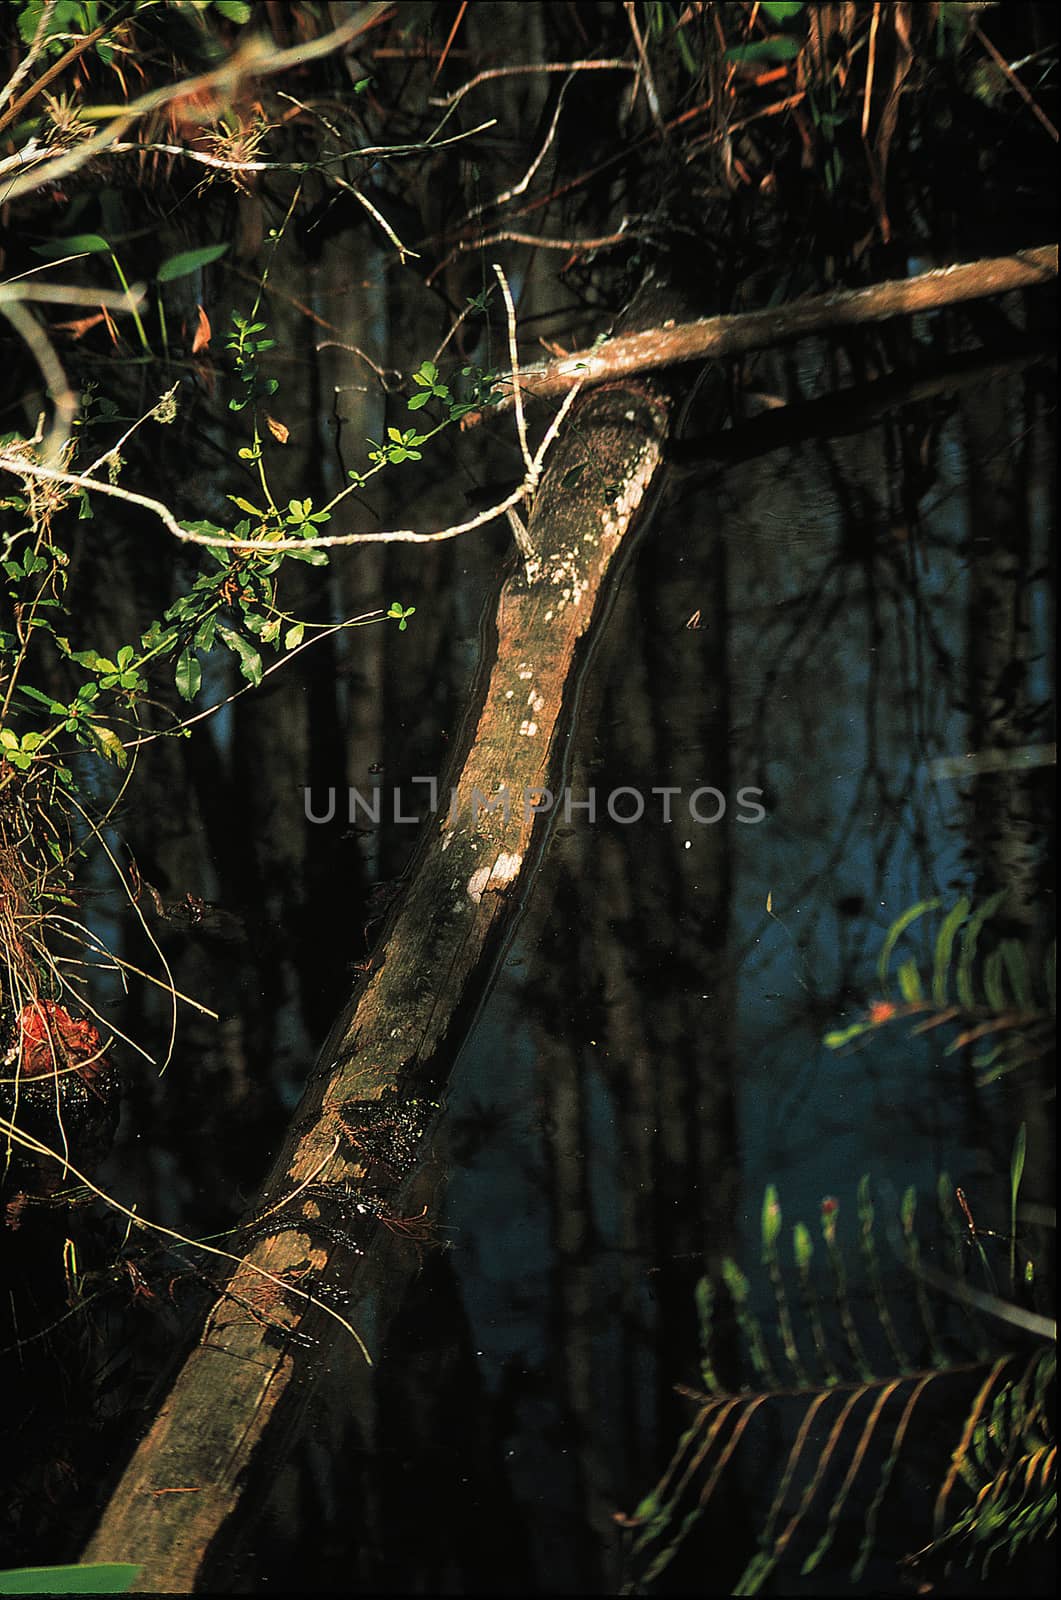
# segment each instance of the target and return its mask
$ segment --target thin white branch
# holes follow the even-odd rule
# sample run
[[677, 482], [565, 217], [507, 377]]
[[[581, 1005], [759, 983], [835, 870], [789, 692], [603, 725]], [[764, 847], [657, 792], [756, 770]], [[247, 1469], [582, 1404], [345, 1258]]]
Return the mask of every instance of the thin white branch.
[[432, 98], [430, 103], [451, 110], [473, 89], [483, 83], [511, 76], [565, 73], [569, 74], [580, 71], [602, 70], [636, 72], [640, 69], [636, 64], [620, 59], [604, 59], [554, 63], [530, 63], [484, 70], [478, 73], [458, 90], [446, 97]]
[[378, 210], [357, 187], [335, 174], [331, 174], [331, 180], [337, 187], [352, 194], [359, 203], [375, 221], [394, 246], [399, 256], [400, 263], [404, 265], [407, 258], [419, 259], [419, 253], [405, 246], [392, 227]]
[[84, 476], [89, 479], [104, 465], [119, 458], [123, 447], [131, 436], [147, 421], [155, 417], [159, 407], [168, 402], [172, 407], [173, 415], [176, 411], [174, 400], [179, 385], [175, 384], [172, 388], [161, 395], [155, 405], [132, 423], [113, 445], [100, 455], [84, 472]]
[[123, 290], [105, 290], [64, 285], [32, 284], [11, 280], [0, 284], [0, 308], [21, 302], [65, 304], [80, 306], [104, 307], [119, 311], [132, 311], [143, 302], [145, 291], [142, 285], [132, 285], [128, 293]]
[[21, 478], [52, 483], [117, 499], [151, 512], [178, 542], [219, 549], [240, 550], [267, 549], [270, 553], [394, 542], [422, 544], [444, 541], [485, 526], [532, 497], [538, 483], [546, 455], [582, 386], [580, 381], [569, 390], [532, 459], [524, 481], [503, 500], [463, 522], [427, 533], [404, 529], [336, 535], [322, 535], [309, 539], [279, 539], [266, 541], [205, 534], [182, 526], [163, 502], [116, 485], [40, 465], [0, 450], [0, 469]]
[[517, 340], [515, 307], [506, 276], [500, 264], [494, 263], [492, 268], [500, 284], [506, 307], [506, 321], [510, 360], [513, 377], [513, 402], [517, 432], [521, 451], [526, 468], [533, 471], [533, 461], [529, 449], [519, 372], [519, 361]]
[[46, 392], [52, 403], [54, 411], [52, 425], [43, 444], [43, 455], [46, 463], [61, 461], [70, 439], [77, 409], [77, 402], [55, 350], [43, 329], [29, 310], [15, 300], [0, 305], [3, 314], [29, 349], [43, 379]]
[[634, 0], [624, 0], [624, 8], [641, 65], [640, 80], [644, 86], [647, 100], [652, 117], [660, 134], [665, 136], [665, 129], [661, 113], [659, 100], [640, 28], [637, 21]]
[[525, 193], [537, 171], [540, 167], [555, 137], [559, 119], [565, 97], [573, 79], [573, 74], [561, 87], [551, 123], [542, 146], [519, 182], [511, 188], [496, 195], [493, 200], [483, 202], [470, 209], [463, 217], [461, 225], [465, 225], [488, 210], [497, 209]]

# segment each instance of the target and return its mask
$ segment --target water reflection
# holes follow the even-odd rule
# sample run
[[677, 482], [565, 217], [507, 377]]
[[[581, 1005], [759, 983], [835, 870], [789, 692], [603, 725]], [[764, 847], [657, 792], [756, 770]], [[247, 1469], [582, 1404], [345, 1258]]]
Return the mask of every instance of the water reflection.
[[[666, 513], [631, 567], [586, 686], [572, 774], [576, 788], [756, 785], [768, 813], [761, 825], [662, 823], [657, 809], [629, 826], [602, 815], [555, 832], [527, 917], [452, 1081], [446, 1237], [483, 1386], [475, 1404], [504, 1419], [499, 1445], [540, 1591], [615, 1591], [622, 1540], [613, 1514], [634, 1508], [683, 1424], [671, 1385], [697, 1376], [693, 1280], [728, 1250], [755, 1266], [763, 1186], [778, 1182], [788, 1218], [813, 1220], [826, 1193], [853, 1219], [858, 1179], [869, 1173], [883, 1213], [911, 1182], [926, 1196], [943, 1168], [975, 1187], [987, 1213], [997, 1207], [1015, 1124], [1029, 1119], [1042, 1179], [1045, 1135], [1035, 1097], [977, 1096], [962, 1053], [945, 1058], [939, 1036], [895, 1028], [846, 1053], [824, 1048], [823, 1033], [862, 1013], [879, 988], [876, 960], [889, 925], [914, 902], [1012, 887], [1011, 916], [1031, 929], [1040, 917], [1047, 720], [1037, 709], [1048, 599], [1044, 504], [1052, 499], [1052, 467], [1035, 380], [1017, 372], [887, 415], [856, 437], [826, 437], [728, 468]], [[931, 936], [914, 931], [911, 944], [931, 972]]]

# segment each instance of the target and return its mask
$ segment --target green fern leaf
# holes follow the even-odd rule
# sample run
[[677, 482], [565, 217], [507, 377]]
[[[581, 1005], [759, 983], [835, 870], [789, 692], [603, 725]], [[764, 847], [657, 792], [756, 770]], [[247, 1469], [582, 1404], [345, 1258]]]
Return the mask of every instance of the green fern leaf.
[[954, 943], [959, 929], [969, 916], [970, 902], [967, 897], [962, 897], [943, 920], [936, 940], [932, 992], [934, 1002], [939, 1008], [948, 1004], [949, 975]]

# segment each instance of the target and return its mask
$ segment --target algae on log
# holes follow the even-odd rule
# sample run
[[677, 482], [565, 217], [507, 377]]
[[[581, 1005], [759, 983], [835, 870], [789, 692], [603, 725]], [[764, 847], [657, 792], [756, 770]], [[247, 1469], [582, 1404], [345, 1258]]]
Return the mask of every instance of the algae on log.
[[669, 411], [668, 401], [648, 383], [630, 382], [594, 390], [577, 402], [550, 456], [527, 529], [535, 557], [503, 583], [496, 610], [496, 655], [480, 672], [481, 708], [463, 756], [459, 750], [440, 803], [367, 980], [331, 1037], [264, 1188], [244, 1223], [246, 1253], [209, 1313], [205, 1329], [117, 1486], [83, 1558], [90, 1561], [134, 1559], [142, 1564], [140, 1587], [159, 1593], [188, 1592], [225, 1566], [226, 1527], [239, 1540], [237, 1512], [263, 1485], [262, 1462], [279, 1462], [295, 1434], [317, 1373], [337, 1364], [352, 1373], [351, 1350], [359, 1363], [358, 1378], [346, 1385], [347, 1404], [366, 1432], [371, 1433], [371, 1383], [350, 1333], [318, 1303], [341, 1290], [343, 1314], [374, 1356], [405, 1285], [417, 1269], [417, 1250], [402, 1235], [399, 1192], [418, 1164], [423, 1138], [436, 1113], [431, 1096], [444, 1082], [460, 1041], [452, 1025], [480, 997], [492, 955], [515, 915], [535, 828], [546, 826], [533, 803], [549, 786], [563, 707], [579, 641], [587, 632], [647, 495], [659, 476]]

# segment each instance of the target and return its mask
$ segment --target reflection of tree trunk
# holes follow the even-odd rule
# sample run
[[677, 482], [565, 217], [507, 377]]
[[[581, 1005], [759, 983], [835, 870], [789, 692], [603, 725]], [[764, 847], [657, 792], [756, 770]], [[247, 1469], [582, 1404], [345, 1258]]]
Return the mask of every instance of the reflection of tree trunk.
[[[1029, 678], [1031, 542], [1024, 493], [1027, 448], [1013, 445], [1002, 386], [992, 384], [965, 398], [964, 413], [968, 450], [970, 528], [975, 558], [970, 573], [969, 648], [970, 748], [978, 753], [1009, 754], [1032, 741], [1032, 694]], [[1039, 920], [1041, 858], [1034, 799], [1042, 778], [1034, 771], [1012, 770], [979, 774], [973, 792], [974, 837], [985, 893], [1006, 886], [1010, 892], [1005, 911], [1029, 934]]]
[[[1015, 753], [1044, 739], [1038, 700], [1046, 700], [1046, 683], [1035, 684], [1033, 590], [1048, 555], [1034, 529], [1039, 520], [1029, 501], [1028, 486], [1042, 481], [1031, 460], [1037, 450], [1053, 451], [1044, 437], [1034, 393], [1026, 387], [1026, 427], [1018, 443], [1006, 406], [1008, 390], [994, 383], [966, 397], [963, 408], [967, 445], [971, 547], [968, 631], [969, 750], [998, 762], [1002, 770], [976, 772], [971, 789], [971, 833], [980, 874], [977, 889], [980, 900], [1002, 888], [1008, 891], [999, 918], [1025, 949], [1033, 983], [1039, 987], [1048, 938], [1042, 820], [1053, 812], [1053, 774], [1044, 765], [1026, 767]], [[1028, 1126], [1028, 1157], [1021, 1198], [1053, 1204], [1054, 1143], [1049, 1072], [1038, 1062], [1018, 1072], [1019, 1118]], [[1051, 1258], [1051, 1242], [1040, 1233], [1036, 1256], [1043, 1264]]]
[[[734, 830], [725, 819], [712, 826], [690, 819], [688, 796], [708, 783], [733, 802], [729, 780], [725, 562], [721, 538], [704, 529], [694, 556], [704, 595], [699, 629], [685, 628], [689, 579], [661, 541], [644, 551], [610, 621], [611, 659], [595, 663], [585, 721], [606, 754], [576, 767], [571, 784], [576, 802], [597, 791], [598, 824], [579, 823], [555, 850], [558, 884], [535, 917], [567, 932], [570, 943], [550, 970], [539, 1005], [539, 1090], [547, 1123], [553, 1238], [552, 1345], [559, 1353], [558, 1388], [573, 1442], [571, 1508], [596, 1535], [597, 1548], [578, 1580], [589, 1590], [616, 1591], [616, 1511], [634, 1505], [684, 1417], [677, 1410], [672, 1385], [698, 1374], [694, 1284], [732, 1249], [737, 1166], [732, 1047], [732, 981], [726, 948]], [[607, 798], [624, 785], [646, 798], [645, 819], [624, 826], [608, 819]], [[654, 786], [682, 789], [670, 798], [670, 823]], [[637, 802], [627, 793], [615, 806], [628, 814]], [[714, 753], [710, 771], [700, 767], [704, 748]], [[703, 796], [703, 815], [716, 808]]]
[[[299, 1359], [286, 1341], [306, 1318], [307, 1302], [297, 1280], [345, 1261], [344, 1284], [355, 1325], [366, 1313], [372, 1251], [383, 1240], [379, 1220], [402, 1227], [399, 1194], [433, 1110], [422, 1097], [449, 1069], [442, 1051], [457, 1014], [482, 986], [488, 951], [516, 910], [515, 894], [528, 861], [534, 820], [522, 797], [547, 787], [564, 692], [575, 653], [634, 515], [659, 469], [667, 409], [650, 391], [630, 387], [595, 392], [580, 403], [554, 453], [536, 498], [530, 531], [539, 559], [532, 579], [518, 572], [502, 588], [497, 614], [498, 650], [471, 745], [459, 775], [460, 813], [431, 828], [406, 897], [394, 916], [382, 956], [312, 1079], [292, 1131], [247, 1225], [272, 1212], [207, 1321], [207, 1333], [186, 1364], [117, 1491], [90, 1547], [92, 1560], [135, 1546], [146, 1587], [178, 1593], [193, 1586], [206, 1548], [241, 1505], [244, 1479], [264, 1445], [286, 1435], [304, 1405], [299, 1383], [321, 1363], [337, 1336], [335, 1320], [310, 1315], [321, 1348]], [[364, 1334], [376, 1346], [404, 1283], [398, 1276], [381, 1290], [381, 1304]], [[511, 807], [476, 813], [475, 794], [494, 801], [503, 787], [512, 793]], [[177, 1483], [197, 1485], [195, 1495], [157, 1494]], [[276, 1216], [293, 1190], [298, 1196], [288, 1216]]]

